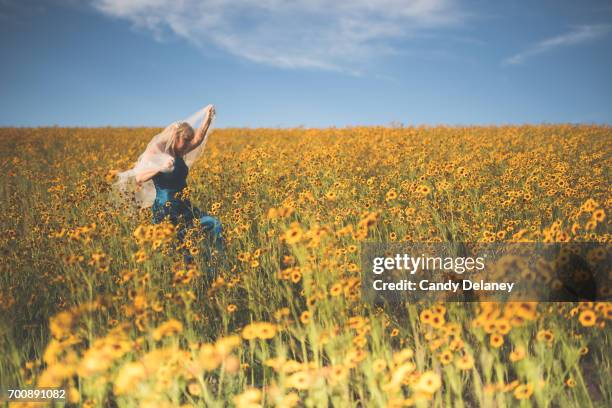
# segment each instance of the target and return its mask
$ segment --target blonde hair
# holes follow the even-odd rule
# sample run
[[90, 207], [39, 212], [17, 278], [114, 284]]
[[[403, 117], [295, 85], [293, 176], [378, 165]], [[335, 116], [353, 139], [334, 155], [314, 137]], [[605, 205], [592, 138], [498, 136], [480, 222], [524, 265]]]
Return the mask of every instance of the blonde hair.
[[181, 122], [176, 124], [175, 131], [175, 136], [181, 137], [186, 140], [190, 140], [194, 137], [195, 133], [194, 130], [189, 123], [185, 122]]
[[180, 137], [186, 140], [190, 140], [194, 137], [195, 133], [194, 129], [193, 129], [189, 123], [185, 122], [176, 122], [172, 127], [172, 132], [171, 137], [167, 140], [166, 147], [167, 151], [175, 152], [175, 142], [178, 137]]

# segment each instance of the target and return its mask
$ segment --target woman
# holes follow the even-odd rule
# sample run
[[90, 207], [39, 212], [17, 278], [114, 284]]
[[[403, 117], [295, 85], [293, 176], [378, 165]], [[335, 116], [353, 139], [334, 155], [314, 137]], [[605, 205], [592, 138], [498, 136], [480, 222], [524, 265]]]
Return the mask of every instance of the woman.
[[[166, 219], [178, 227], [177, 237], [182, 244], [189, 227], [195, 224], [199, 225], [200, 231], [209, 236], [214, 247], [222, 258], [225, 258], [221, 223], [218, 219], [207, 214], [192, 205], [189, 199], [183, 198], [183, 190], [188, 186], [186, 181], [190, 167], [200, 154], [208, 138], [215, 115], [214, 105], [209, 105], [202, 110], [197, 112], [187, 120], [173, 123], [153, 138], [133, 169], [119, 174], [119, 187], [125, 192], [128, 180], [133, 178], [135, 182], [135, 200], [142, 208], [151, 206], [153, 223], [159, 223]], [[193, 260], [189, 251], [185, 250], [185, 262], [190, 264]], [[203, 120], [195, 132], [193, 126], [203, 115]]]

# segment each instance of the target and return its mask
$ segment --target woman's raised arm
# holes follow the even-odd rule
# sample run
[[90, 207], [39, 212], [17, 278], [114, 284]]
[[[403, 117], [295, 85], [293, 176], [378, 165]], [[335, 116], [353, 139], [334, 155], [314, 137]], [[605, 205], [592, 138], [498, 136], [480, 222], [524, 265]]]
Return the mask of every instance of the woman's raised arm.
[[213, 118], [215, 114], [215, 110], [214, 105], [209, 105], [207, 108], [206, 116], [202, 123], [201, 127], [196, 131], [187, 151], [187, 152], [191, 151], [196, 148], [205, 140]]

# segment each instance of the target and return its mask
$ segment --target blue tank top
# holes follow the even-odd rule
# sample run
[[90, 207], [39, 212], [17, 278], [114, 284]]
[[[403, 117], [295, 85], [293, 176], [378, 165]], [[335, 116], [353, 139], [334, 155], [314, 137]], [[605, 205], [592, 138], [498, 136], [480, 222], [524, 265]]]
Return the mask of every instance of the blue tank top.
[[173, 171], [168, 173], [159, 173], [154, 176], [152, 180], [156, 189], [156, 197], [155, 199], [158, 203], [163, 204], [167, 201], [173, 198], [176, 193], [182, 190], [186, 187], [186, 180], [189, 169], [183, 158], [184, 157], [176, 157], [175, 159]]

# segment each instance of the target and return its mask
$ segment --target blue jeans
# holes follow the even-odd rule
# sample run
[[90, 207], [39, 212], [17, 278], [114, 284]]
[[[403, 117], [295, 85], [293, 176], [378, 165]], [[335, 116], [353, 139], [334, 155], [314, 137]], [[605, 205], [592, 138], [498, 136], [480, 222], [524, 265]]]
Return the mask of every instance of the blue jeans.
[[217, 250], [219, 257], [225, 257], [225, 249], [224, 240], [222, 234], [222, 225], [220, 221], [215, 217], [206, 214], [199, 216], [199, 222], [201, 230], [205, 235], [209, 237], [213, 247]]
[[[211, 244], [205, 252], [210, 261], [212, 257], [211, 245], [216, 250], [218, 258], [226, 265], [225, 245], [222, 233], [222, 225], [218, 218], [212, 216], [207, 214], [196, 207], [192, 206], [189, 200], [169, 199], [164, 202], [156, 198], [152, 208], [153, 216], [152, 220], [154, 224], [160, 223], [165, 219], [169, 220], [172, 224], [178, 227], [177, 236], [179, 243], [183, 243], [189, 227], [198, 221], [200, 228], [199, 232], [209, 239]], [[193, 257], [188, 249], [184, 249], [184, 260], [186, 264], [193, 263]]]

